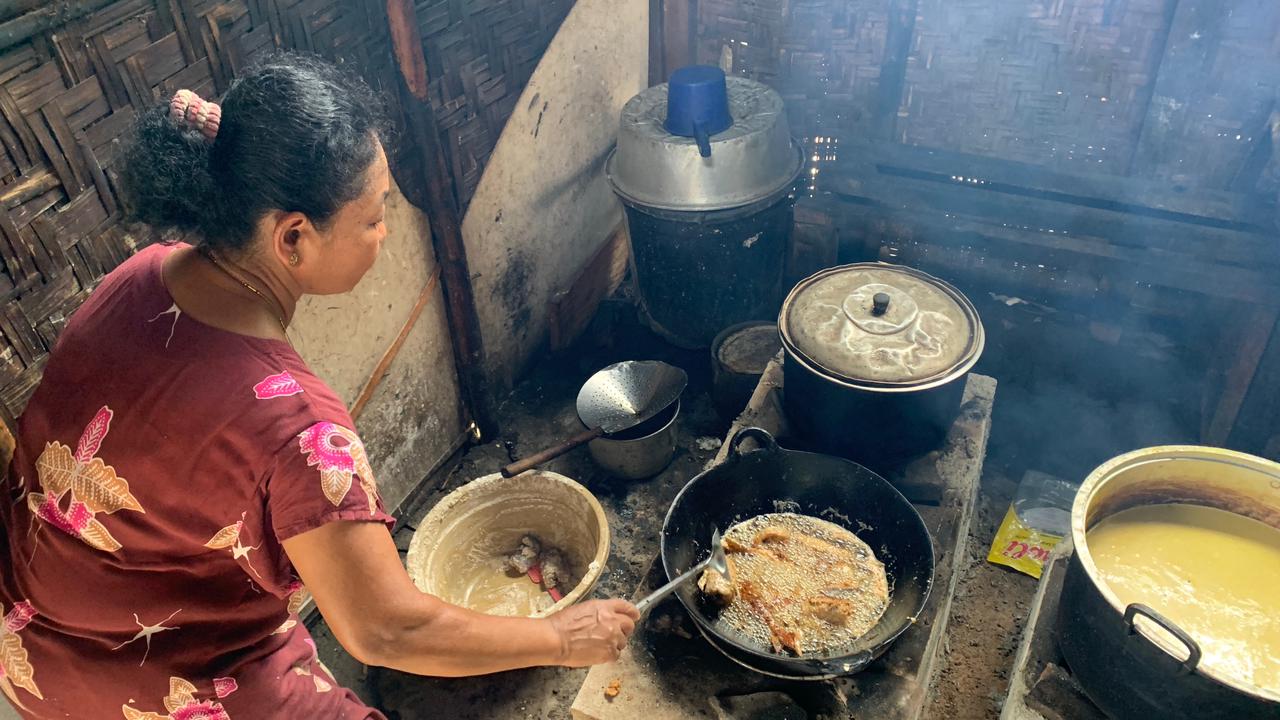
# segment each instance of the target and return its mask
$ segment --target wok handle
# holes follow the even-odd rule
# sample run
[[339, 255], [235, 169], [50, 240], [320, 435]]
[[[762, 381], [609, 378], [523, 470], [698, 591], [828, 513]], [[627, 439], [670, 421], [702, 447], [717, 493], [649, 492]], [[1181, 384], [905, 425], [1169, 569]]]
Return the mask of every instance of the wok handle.
[[637, 602], [634, 606], [642, 616], [656, 604], [671, 594], [681, 586], [701, 573], [711, 561], [711, 556], [689, 570]]
[[1170, 634], [1187, 647], [1189, 655], [1186, 660], [1182, 662], [1182, 668], [1188, 673], [1194, 672], [1201, 658], [1202, 653], [1198, 644], [1184, 631], [1171, 621], [1146, 605], [1139, 603], [1133, 603], [1127, 606], [1124, 615], [1124, 621], [1128, 628], [1129, 635], [1136, 633], [1135, 616], [1141, 614]]
[[604, 430], [600, 428], [594, 428], [583, 432], [558, 445], [512, 463], [502, 468], [501, 473], [503, 477], [509, 478], [531, 469], [560, 456], [579, 446], [604, 435]]
[[780, 449], [776, 441], [768, 431], [757, 427], [747, 427], [738, 431], [730, 441], [730, 448], [729, 459], [735, 459], [743, 454], [740, 449], [742, 442], [747, 439], [755, 439], [761, 446], [760, 451], [774, 452]]

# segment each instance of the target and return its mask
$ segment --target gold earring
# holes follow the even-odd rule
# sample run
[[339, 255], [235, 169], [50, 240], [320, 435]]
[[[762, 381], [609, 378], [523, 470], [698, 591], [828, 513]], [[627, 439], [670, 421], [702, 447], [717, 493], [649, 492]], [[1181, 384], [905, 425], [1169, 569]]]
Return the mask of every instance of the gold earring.
[[292, 266], [297, 266], [300, 261], [300, 256], [296, 253], [292, 253], [289, 258], [289, 264]]

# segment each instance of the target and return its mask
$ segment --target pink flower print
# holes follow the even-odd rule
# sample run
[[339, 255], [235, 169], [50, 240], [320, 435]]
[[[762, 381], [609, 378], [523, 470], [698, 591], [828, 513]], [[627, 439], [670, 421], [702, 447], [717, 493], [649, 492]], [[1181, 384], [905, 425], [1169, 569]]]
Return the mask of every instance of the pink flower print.
[[131, 493], [127, 481], [117, 475], [114, 468], [104, 463], [97, 455], [109, 431], [114, 412], [104, 406], [88, 424], [74, 451], [59, 442], [48, 443], [36, 463], [38, 478], [43, 492], [32, 492], [27, 495], [27, 506], [37, 518], [99, 550], [113, 553], [122, 546], [95, 516], [99, 513], [111, 514], [126, 509], [141, 513], [146, 512]]
[[297, 617], [310, 595], [300, 580], [295, 580], [285, 588], [288, 595], [286, 620], [271, 635], [286, 633], [298, 624]]
[[303, 388], [287, 370], [278, 374], [269, 376], [254, 386], [255, 399], [266, 400], [281, 397], [287, 397], [303, 393]]
[[43, 700], [43, 695], [34, 680], [34, 670], [30, 662], [21, 637], [18, 633], [24, 630], [37, 613], [28, 601], [20, 601], [5, 615], [0, 626], [0, 690], [18, 707], [24, 710], [28, 710], [17, 695], [17, 688], [21, 688], [37, 698]]
[[127, 704], [122, 706], [122, 711], [126, 720], [230, 720], [230, 717], [221, 704], [210, 700], [197, 700], [195, 696], [196, 686], [181, 678], [170, 677], [170, 693], [164, 699], [164, 706], [168, 714], [162, 715], [156, 712], [140, 711]]
[[308, 466], [318, 467], [321, 474], [321, 483], [324, 494], [335, 507], [340, 506], [350, 489], [353, 477], [358, 477], [362, 488], [366, 493], [370, 515], [377, 514], [378, 491], [365, 449], [358, 436], [352, 431], [330, 422], [321, 422], [313, 425], [299, 435], [299, 442], [302, 453], [307, 457]]
[[235, 679], [230, 677], [223, 678], [214, 678], [213, 681], [216, 698], [222, 699], [232, 694], [238, 689], [238, 685]]
[[37, 505], [32, 504], [32, 509], [39, 518], [51, 524], [69, 534], [79, 537], [87, 529], [89, 521], [93, 519], [93, 514], [84, 503], [73, 500], [69, 505], [68, 511], [64, 512], [58, 507], [57, 500], [52, 496], [45, 496], [35, 493], [36, 497], [43, 497], [43, 501]]
[[171, 720], [230, 720], [229, 716], [223, 708], [221, 704], [206, 700], [187, 704], [170, 713]]
[[15, 603], [13, 607], [8, 614], [4, 616], [3, 623], [3, 629], [10, 633], [17, 633], [24, 629], [37, 614], [33, 606], [29, 601], [24, 600]]
[[74, 457], [80, 464], [89, 464], [97, 453], [109, 430], [113, 414], [109, 407], [104, 406], [94, 417], [83, 433], [78, 443]]

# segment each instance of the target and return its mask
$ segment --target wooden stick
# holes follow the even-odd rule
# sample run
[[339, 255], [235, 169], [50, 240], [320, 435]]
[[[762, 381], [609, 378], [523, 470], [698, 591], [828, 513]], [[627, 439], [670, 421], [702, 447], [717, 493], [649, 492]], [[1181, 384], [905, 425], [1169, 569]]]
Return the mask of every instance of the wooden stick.
[[38, 8], [25, 13], [0, 24], [0, 51], [23, 42], [40, 33], [64, 23], [68, 23], [90, 14], [110, 4], [116, 0], [79, 0], [72, 2], [65, 0], [39, 7], [40, 3], [23, 0], [17, 2], [8, 2], [0, 3], [0, 11], [15, 10], [21, 11], [34, 5]]
[[398, 335], [382, 357], [365, 384], [361, 392], [353, 404], [350, 413], [353, 420], [358, 419], [384, 377], [389, 367], [401, 348], [433, 294], [440, 276], [440, 266], [437, 265]]
[[386, 0], [386, 11], [396, 65], [399, 93], [406, 124], [405, 141], [414, 149], [406, 153], [425, 179], [425, 207], [442, 276], [446, 310], [461, 392], [467, 410], [482, 439], [495, 434], [497, 430], [485, 366], [483, 344], [465, 245], [462, 238], [457, 196], [439, 137], [439, 130], [426, 83], [427, 70], [415, 6], [412, 0]]

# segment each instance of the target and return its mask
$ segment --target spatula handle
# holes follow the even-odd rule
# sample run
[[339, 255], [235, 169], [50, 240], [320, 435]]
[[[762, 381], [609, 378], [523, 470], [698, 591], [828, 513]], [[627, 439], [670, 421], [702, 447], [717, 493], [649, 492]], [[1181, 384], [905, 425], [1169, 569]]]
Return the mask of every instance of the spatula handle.
[[600, 427], [582, 432], [562, 443], [510, 464], [500, 469], [503, 477], [509, 478], [531, 469], [560, 456], [581, 445], [602, 436], [605, 432]]
[[655, 591], [637, 602], [635, 606], [641, 615], [645, 614], [649, 609], [678, 589], [683, 584], [693, 579], [706, 569], [712, 559], [708, 558]]

